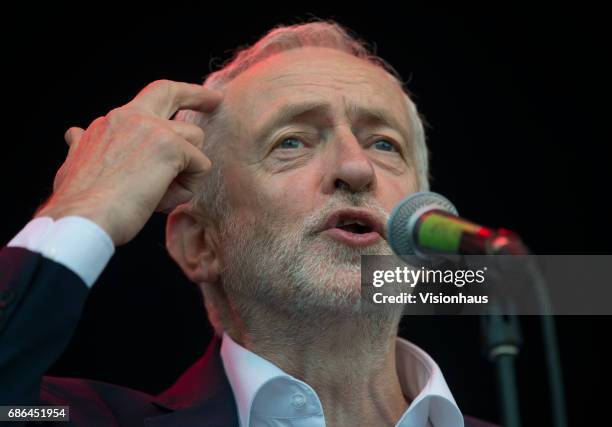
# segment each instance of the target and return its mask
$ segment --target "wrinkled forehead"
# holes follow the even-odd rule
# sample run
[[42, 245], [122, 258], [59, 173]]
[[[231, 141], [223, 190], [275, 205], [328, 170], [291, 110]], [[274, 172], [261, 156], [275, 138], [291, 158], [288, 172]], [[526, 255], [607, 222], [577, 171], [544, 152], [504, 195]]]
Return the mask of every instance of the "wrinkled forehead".
[[406, 121], [408, 115], [405, 94], [399, 84], [383, 69], [346, 53], [334, 49], [309, 47], [289, 50], [270, 57], [254, 65], [229, 83], [225, 92], [225, 102], [232, 115], [246, 126], [254, 123], [257, 119], [271, 110], [279, 109], [289, 104], [307, 101], [325, 103], [338, 109], [353, 106], [364, 108], [384, 108], [392, 112], [400, 120]]

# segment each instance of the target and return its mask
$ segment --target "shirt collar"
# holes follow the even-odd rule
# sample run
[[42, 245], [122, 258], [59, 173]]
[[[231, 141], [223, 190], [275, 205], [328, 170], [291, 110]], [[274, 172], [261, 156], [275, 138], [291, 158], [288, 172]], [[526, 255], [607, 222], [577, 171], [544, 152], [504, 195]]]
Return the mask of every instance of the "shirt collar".
[[[397, 423], [397, 427], [431, 425], [435, 427], [464, 427], [463, 417], [451, 393], [439, 367], [431, 357], [420, 348], [406, 340], [398, 337], [396, 344], [396, 363], [398, 376], [402, 391], [412, 402]], [[259, 390], [267, 383], [274, 379], [280, 378], [292, 380], [301, 384], [305, 384], [287, 374], [274, 364], [250, 351], [233, 341], [228, 335], [224, 333], [221, 348], [221, 358], [236, 401], [241, 426], [248, 427], [252, 403]]]
[[241, 426], [248, 426], [250, 416], [251, 406], [255, 396], [262, 386], [271, 380], [278, 377], [290, 377], [274, 364], [250, 351], [235, 342], [224, 332], [220, 351], [225, 371], [232, 389], [236, 402]]
[[417, 425], [426, 425], [428, 419], [434, 427], [455, 427], [464, 425], [463, 417], [438, 365], [427, 353], [417, 346], [403, 338], [397, 337], [396, 344], [396, 367], [403, 394], [413, 400], [410, 405], [397, 424], [398, 427]]

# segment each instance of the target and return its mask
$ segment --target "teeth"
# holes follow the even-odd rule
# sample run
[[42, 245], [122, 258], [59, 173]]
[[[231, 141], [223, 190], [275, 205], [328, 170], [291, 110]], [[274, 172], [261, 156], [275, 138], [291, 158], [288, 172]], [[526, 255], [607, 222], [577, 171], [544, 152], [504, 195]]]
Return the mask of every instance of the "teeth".
[[368, 225], [364, 222], [359, 220], [348, 219], [344, 219], [346, 220], [339, 221], [339, 222], [337, 226], [343, 226], [349, 224], [358, 224], [364, 226]]

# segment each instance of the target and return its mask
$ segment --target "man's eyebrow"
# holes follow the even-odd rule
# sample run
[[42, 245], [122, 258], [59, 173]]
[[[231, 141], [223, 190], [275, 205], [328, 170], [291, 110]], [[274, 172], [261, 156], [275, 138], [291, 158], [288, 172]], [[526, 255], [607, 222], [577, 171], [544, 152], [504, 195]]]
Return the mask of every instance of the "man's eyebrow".
[[331, 108], [328, 103], [313, 101], [307, 101], [305, 102], [288, 104], [283, 105], [272, 113], [268, 118], [264, 118], [265, 122], [256, 131], [256, 138], [259, 139], [266, 137], [276, 128], [285, 124], [293, 122], [297, 120], [301, 117], [315, 113], [318, 114], [330, 113]]
[[[285, 124], [297, 121], [302, 117], [315, 114], [320, 115], [330, 113], [331, 107], [328, 103], [317, 101], [307, 101], [303, 102], [283, 105], [269, 116], [256, 132], [256, 137], [258, 140], [267, 136], [276, 128]], [[388, 126], [398, 131], [404, 137], [406, 144], [410, 145], [410, 132], [407, 125], [409, 120], [404, 121], [398, 120], [391, 111], [383, 108], [359, 106], [352, 103], [347, 103], [345, 107], [347, 111], [349, 118], [353, 123], [365, 123], [377, 126]]]
[[406, 144], [410, 144], [411, 140], [410, 134], [410, 130], [408, 126], [408, 118], [404, 121], [400, 120], [390, 111], [383, 108], [358, 106], [352, 103], [347, 103], [346, 107], [349, 117], [352, 122], [364, 122], [371, 125], [378, 126], [387, 126], [398, 131], [405, 140]]

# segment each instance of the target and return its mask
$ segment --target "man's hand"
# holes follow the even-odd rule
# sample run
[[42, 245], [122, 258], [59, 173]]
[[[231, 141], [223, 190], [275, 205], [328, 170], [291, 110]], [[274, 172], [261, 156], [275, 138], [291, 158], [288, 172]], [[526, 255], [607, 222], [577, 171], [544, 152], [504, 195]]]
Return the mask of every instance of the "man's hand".
[[204, 141], [204, 134], [201, 128], [192, 124], [169, 120], [179, 109], [191, 109], [206, 113], [212, 112], [220, 103], [222, 95], [198, 85], [161, 80], [149, 85], [129, 103], [93, 121], [87, 129], [72, 128], [67, 131], [65, 137], [70, 147], [66, 160], [56, 175], [53, 194], [35, 216], [49, 216], [55, 219], [69, 215], [78, 215], [93, 220], [109, 234], [116, 245], [127, 243], [140, 231], [155, 210], [168, 212], [178, 205], [189, 201], [198, 190], [204, 176], [210, 168], [210, 161], [201, 151]]

